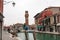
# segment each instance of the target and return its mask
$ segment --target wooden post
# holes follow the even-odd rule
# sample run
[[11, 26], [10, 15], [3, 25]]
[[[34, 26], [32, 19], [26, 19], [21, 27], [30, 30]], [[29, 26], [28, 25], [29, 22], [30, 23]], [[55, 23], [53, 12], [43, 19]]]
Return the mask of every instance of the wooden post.
[[26, 40], [28, 40], [28, 34], [25, 30], [25, 34]]
[[34, 30], [33, 34], [34, 40], [36, 40], [36, 35]]

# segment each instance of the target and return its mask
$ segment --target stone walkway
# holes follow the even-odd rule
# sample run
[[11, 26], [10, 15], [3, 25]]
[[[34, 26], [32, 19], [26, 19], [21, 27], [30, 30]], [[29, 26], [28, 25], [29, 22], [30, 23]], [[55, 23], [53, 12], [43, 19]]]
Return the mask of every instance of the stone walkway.
[[12, 38], [12, 35], [6, 31], [2, 31], [2, 40], [23, 40], [19, 37]]
[[11, 36], [10, 38], [11, 34], [6, 31], [2, 31], [2, 40], [12, 40]]

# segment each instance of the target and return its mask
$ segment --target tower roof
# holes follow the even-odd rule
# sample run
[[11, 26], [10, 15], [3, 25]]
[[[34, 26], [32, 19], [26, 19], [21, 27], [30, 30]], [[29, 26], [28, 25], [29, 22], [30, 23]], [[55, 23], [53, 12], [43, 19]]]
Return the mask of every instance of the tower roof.
[[28, 11], [25, 11], [25, 13], [28, 13]]

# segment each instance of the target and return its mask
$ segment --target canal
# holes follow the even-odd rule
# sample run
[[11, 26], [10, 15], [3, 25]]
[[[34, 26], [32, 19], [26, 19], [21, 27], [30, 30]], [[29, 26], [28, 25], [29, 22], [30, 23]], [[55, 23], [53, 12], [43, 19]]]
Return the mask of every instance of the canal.
[[[33, 35], [34, 32], [27, 32], [28, 38], [27, 36], [28, 40], [60, 40], [60, 33], [47, 32], [48, 33], [42, 32], [35, 32], [35, 34]], [[16, 33], [18, 34], [18, 38], [19, 36], [22, 40], [26, 40], [26, 36], [24, 32]], [[34, 39], [34, 37], [35, 37], [35, 38]]]
[[[25, 33], [18, 33], [18, 38], [19, 36], [22, 40], [26, 40]], [[34, 40], [33, 35], [32, 33], [28, 33], [28, 40]]]

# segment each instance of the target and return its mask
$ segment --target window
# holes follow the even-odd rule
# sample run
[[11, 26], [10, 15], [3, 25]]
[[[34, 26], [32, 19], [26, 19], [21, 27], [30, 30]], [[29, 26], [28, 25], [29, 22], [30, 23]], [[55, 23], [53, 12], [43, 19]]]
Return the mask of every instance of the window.
[[58, 15], [57, 18], [58, 23], [60, 23], [60, 15]]
[[42, 25], [44, 26], [44, 21], [42, 21]]
[[48, 19], [46, 19], [45, 22], [46, 25], [48, 25]]
[[56, 15], [54, 15], [54, 24], [56, 24]]
[[48, 24], [50, 24], [50, 18], [48, 18]]

